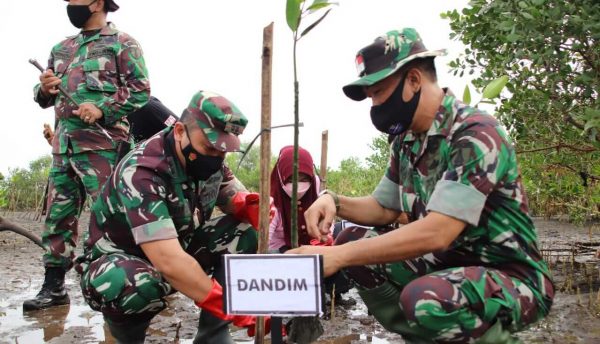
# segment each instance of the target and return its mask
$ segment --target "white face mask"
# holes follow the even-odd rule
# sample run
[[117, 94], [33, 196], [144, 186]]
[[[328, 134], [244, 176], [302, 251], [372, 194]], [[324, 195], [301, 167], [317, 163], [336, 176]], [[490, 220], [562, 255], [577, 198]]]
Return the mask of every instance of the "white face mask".
[[[298, 195], [298, 199], [301, 199], [306, 193], [309, 189], [312, 183], [308, 182], [299, 182], [298, 185], [298, 189], [297, 191]], [[292, 191], [293, 185], [292, 183], [288, 183], [284, 185], [282, 185], [282, 186], [286, 194], [291, 198], [292, 196]]]

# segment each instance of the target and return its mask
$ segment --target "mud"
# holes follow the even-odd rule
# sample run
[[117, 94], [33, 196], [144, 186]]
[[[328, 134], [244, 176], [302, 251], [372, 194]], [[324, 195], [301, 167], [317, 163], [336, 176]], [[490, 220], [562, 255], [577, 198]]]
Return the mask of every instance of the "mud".
[[[9, 232], [0, 232], [0, 343], [114, 343], [100, 313], [92, 311], [84, 302], [79, 291], [77, 275], [71, 270], [67, 275], [67, 283], [72, 304], [43, 311], [22, 313], [22, 302], [36, 294], [41, 286], [43, 275], [40, 248], [25, 238]], [[576, 246], [577, 242], [592, 243], [600, 242], [600, 225], [575, 226], [554, 220], [535, 219], [546, 260], [550, 260], [559, 290], [550, 316], [518, 335], [526, 343], [600, 343], [600, 272], [598, 259], [593, 258], [593, 251], [598, 247]], [[385, 331], [368, 312], [353, 289], [344, 298], [351, 297], [358, 301], [355, 306], [345, 308], [336, 306], [332, 317], [328, 314], [322, 323], [326, 332], [317, 343], [326, 344], [375, 343], [404, 343], [399, 336]], [[145, 343], [191, 343], [195, 334], [199, 311], [189, 299], [178, 293], [169, 297], [170, 306], [152, 320]], [[43, 223], [34, 220], [34, 215], [26, 213], [6, 213], [1, 215], [40, 234]], [[244, 329], [231, 329], [236, 343], [254, 343], [253, 339], [246, 336]], [[80, 223], [87, 223], [88, 217], [85, 213]]]

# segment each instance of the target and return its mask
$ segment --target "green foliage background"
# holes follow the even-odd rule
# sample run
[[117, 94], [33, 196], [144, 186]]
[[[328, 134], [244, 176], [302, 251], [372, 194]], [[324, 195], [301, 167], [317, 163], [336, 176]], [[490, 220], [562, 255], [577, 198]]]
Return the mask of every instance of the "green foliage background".
[[449, 20], [452, 31], [450, 37], [461, 41], [467, 46], [462, 56], [449, 63], [454, 75], [462, 76], [466, 73], [477, 75], [472, 84], [480, 91], [492, 80], [502, 75], [509, 75], [507, 89], [496, 109], [496, 115], [510, 131], [515, 141], [523, 177], [533, 215], [568, 214], [572, 220], [580, 221], [585, 218], [600, 217], [600, 103], [598, 99], [600, 83], [600, 6], [597, 0], [555, 1], [551, 0], [471, 0], [466, 8], [443, 13], [442, 17]]
[[31, 210], [40, 209], [51, 164], [51, 156], [47, 155], [32, 161], [27, 169], [20, 168], [10, 169], [8, 177], [1, 176], [0, 181], [0, 208], [11, 210]]

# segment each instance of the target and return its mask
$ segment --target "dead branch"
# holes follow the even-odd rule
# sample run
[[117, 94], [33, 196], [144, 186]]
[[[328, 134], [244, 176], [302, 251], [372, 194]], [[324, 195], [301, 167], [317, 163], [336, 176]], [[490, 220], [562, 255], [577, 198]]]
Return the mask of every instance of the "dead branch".
[[29, 239], [37, 245], [44, 249], [44, 246], [42, 245], [42, 241], [40, 237], [21, 226], [7, 220], [0, 216], [0, 231], [11, 231], [24, 236]]

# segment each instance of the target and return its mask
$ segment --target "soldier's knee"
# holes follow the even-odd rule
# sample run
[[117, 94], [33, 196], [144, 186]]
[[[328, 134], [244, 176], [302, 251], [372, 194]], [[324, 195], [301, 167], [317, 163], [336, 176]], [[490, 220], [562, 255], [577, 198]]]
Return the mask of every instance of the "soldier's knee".
[[411, 282], [403, 288], [400, 297], [400, 304], [408, 321], [414, 322], [420, 326], [431, 329], [438, 329], [441, 320], [445, 319], [448, 314], [456, 310], [458, 306], [453, 297], [457, 296], [454, 286], [449, 282], [443, 279], [432, 276], [423, 276]]
[[136, 257], [117, 254], [104, 256], [92, 262], [82, 276], [81, 287], [85, 298], [92, 308], [105, 310], [106, 306], [121, 308], [131, 311], [139, 311], [151, 303], [162, 302], [161, 298], [167, 295], [171, 290], [170, 286], [162, 280], [162, 276], [148, 263]]

